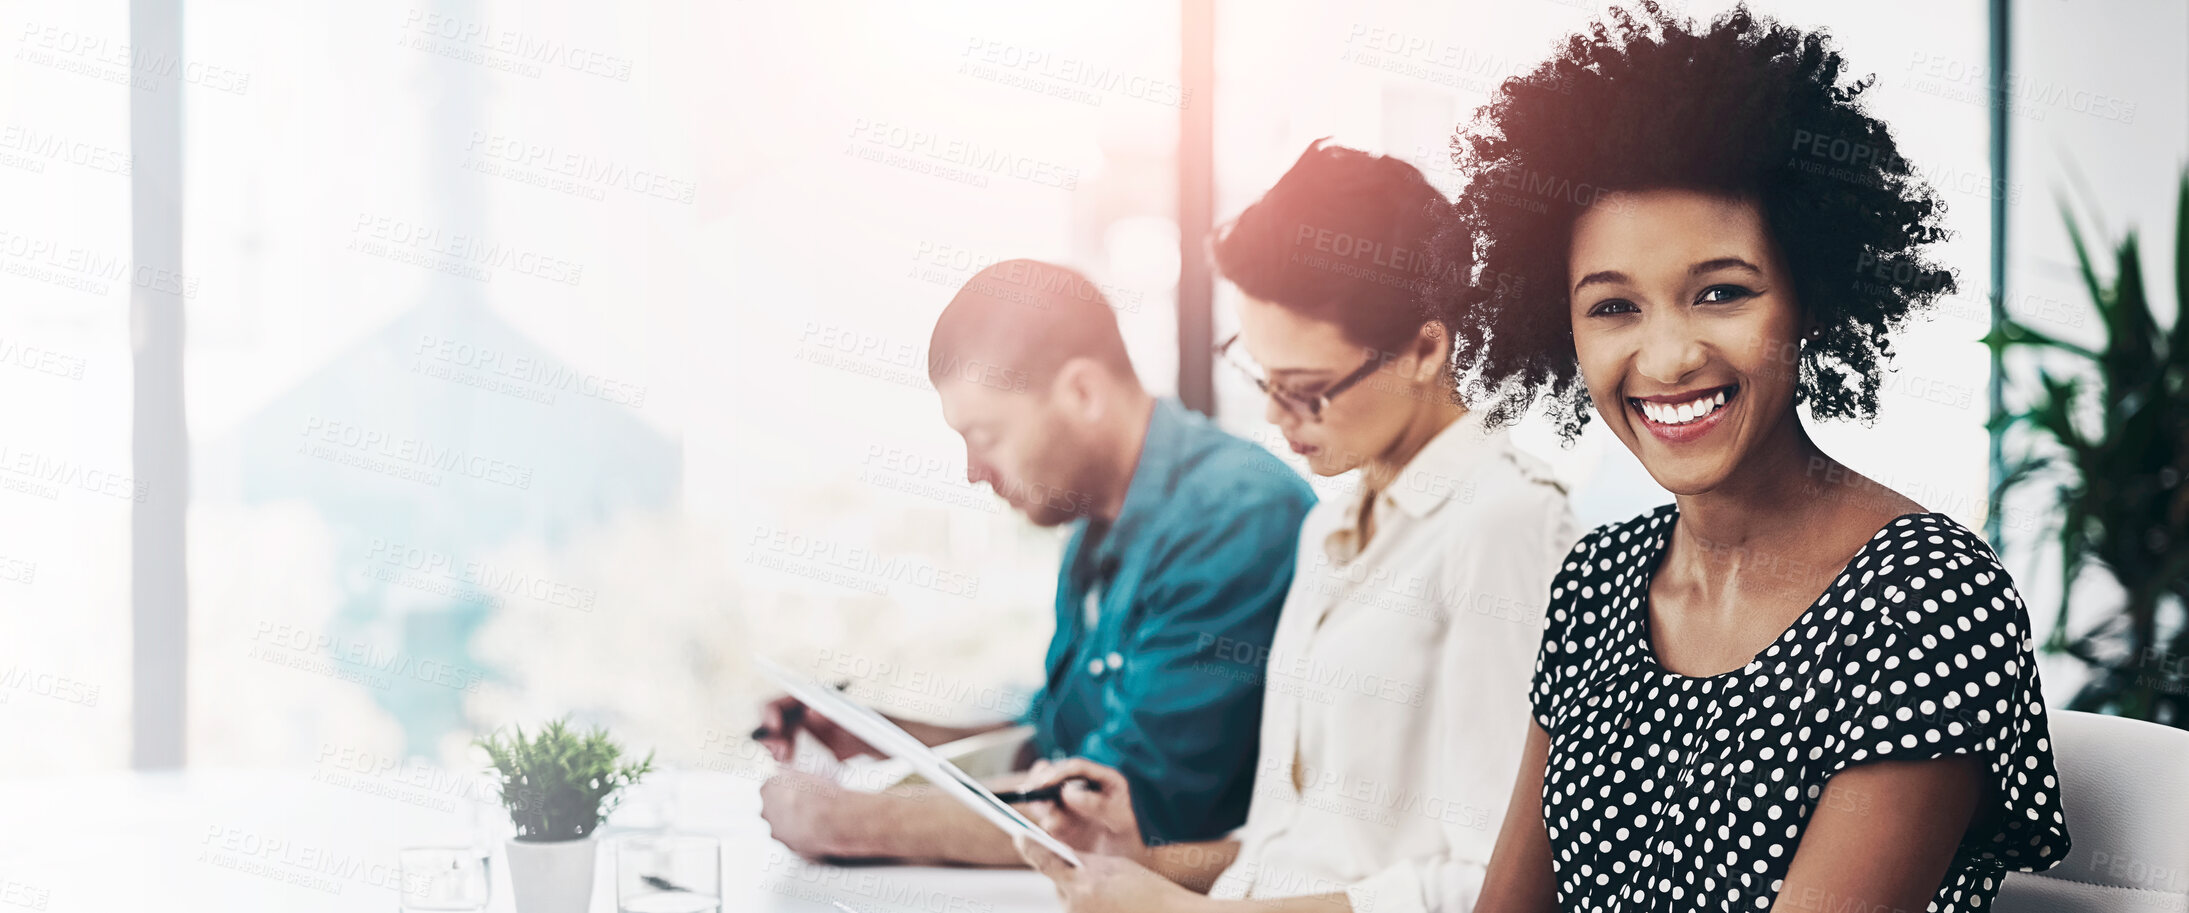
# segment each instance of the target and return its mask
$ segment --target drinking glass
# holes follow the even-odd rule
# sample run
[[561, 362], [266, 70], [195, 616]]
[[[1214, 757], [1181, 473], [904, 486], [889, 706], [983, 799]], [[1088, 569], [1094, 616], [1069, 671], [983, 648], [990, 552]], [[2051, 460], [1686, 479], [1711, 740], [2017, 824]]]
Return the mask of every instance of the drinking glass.
[[477, 913], [487, 908], [490, 882], [487, 851], [477, 847], [437, 846], [405, 848], [399, 851], [400, 906], [403, 913]]
[[623, 837], [617, 844], [617, 896], [620, 913], [712, 913], [720, 910], [721, 873], [719, 841], [711, 837], [667, 834], [640, 834]]

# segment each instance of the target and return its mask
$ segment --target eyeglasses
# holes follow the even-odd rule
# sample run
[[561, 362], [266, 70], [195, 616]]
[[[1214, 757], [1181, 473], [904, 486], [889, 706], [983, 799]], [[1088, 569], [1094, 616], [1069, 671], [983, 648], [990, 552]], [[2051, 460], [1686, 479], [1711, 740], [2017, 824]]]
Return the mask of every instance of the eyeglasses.
[[1295, 414], [1312, 421], [1320, 421], [1322, 412], [1333, 398], [1370, 376], [1384, 362], [1381, 353], [1373, 353], [1354, 371], [1333, 383], [1313, 391], [1300, 391], [1288, 389], [1269, 380], [1258, 370], [1242, 361], [1231, 352], [1240, 337], [1235, 334], [1214, 348], [1215, 354], [1251, 381], [1259, 391]]

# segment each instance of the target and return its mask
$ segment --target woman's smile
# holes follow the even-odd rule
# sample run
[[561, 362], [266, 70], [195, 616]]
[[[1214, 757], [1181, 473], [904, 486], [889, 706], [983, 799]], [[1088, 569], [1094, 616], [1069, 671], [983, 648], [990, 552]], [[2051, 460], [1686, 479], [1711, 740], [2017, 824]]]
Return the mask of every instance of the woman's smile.
[[1722, 386], [1680, 393], [1626, 398], [1629, 406], [1641, 424], [1659, 439], [1668, 443], [1685, 443], [1702, 437], [1719, 425], [1740, 391], [1739, 384]]

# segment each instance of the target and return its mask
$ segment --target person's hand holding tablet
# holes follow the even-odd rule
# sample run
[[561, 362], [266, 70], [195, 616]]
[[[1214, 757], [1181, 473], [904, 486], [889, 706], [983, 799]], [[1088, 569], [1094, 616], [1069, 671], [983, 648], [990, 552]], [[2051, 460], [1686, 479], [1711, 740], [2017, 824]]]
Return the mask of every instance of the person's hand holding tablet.
[[1207, 899], [1128, 858], [1087, 853], [1076, 867], [1026, 836], [1014, 836], [1014, 844], [1027, 863], [1053, 882], [1066, 913], [1161, 913], [1190, 909]]

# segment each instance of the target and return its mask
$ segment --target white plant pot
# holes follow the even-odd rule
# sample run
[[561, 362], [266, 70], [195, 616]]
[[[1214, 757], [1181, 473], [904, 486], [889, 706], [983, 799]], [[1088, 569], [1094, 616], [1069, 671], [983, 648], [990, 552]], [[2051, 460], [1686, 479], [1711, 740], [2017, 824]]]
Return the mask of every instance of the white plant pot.
[[506, 848], [516, 913], [588, 913], [592, 897], [597, 841], [590, 834], [583, 839], [552, 842], [508, 841]]

